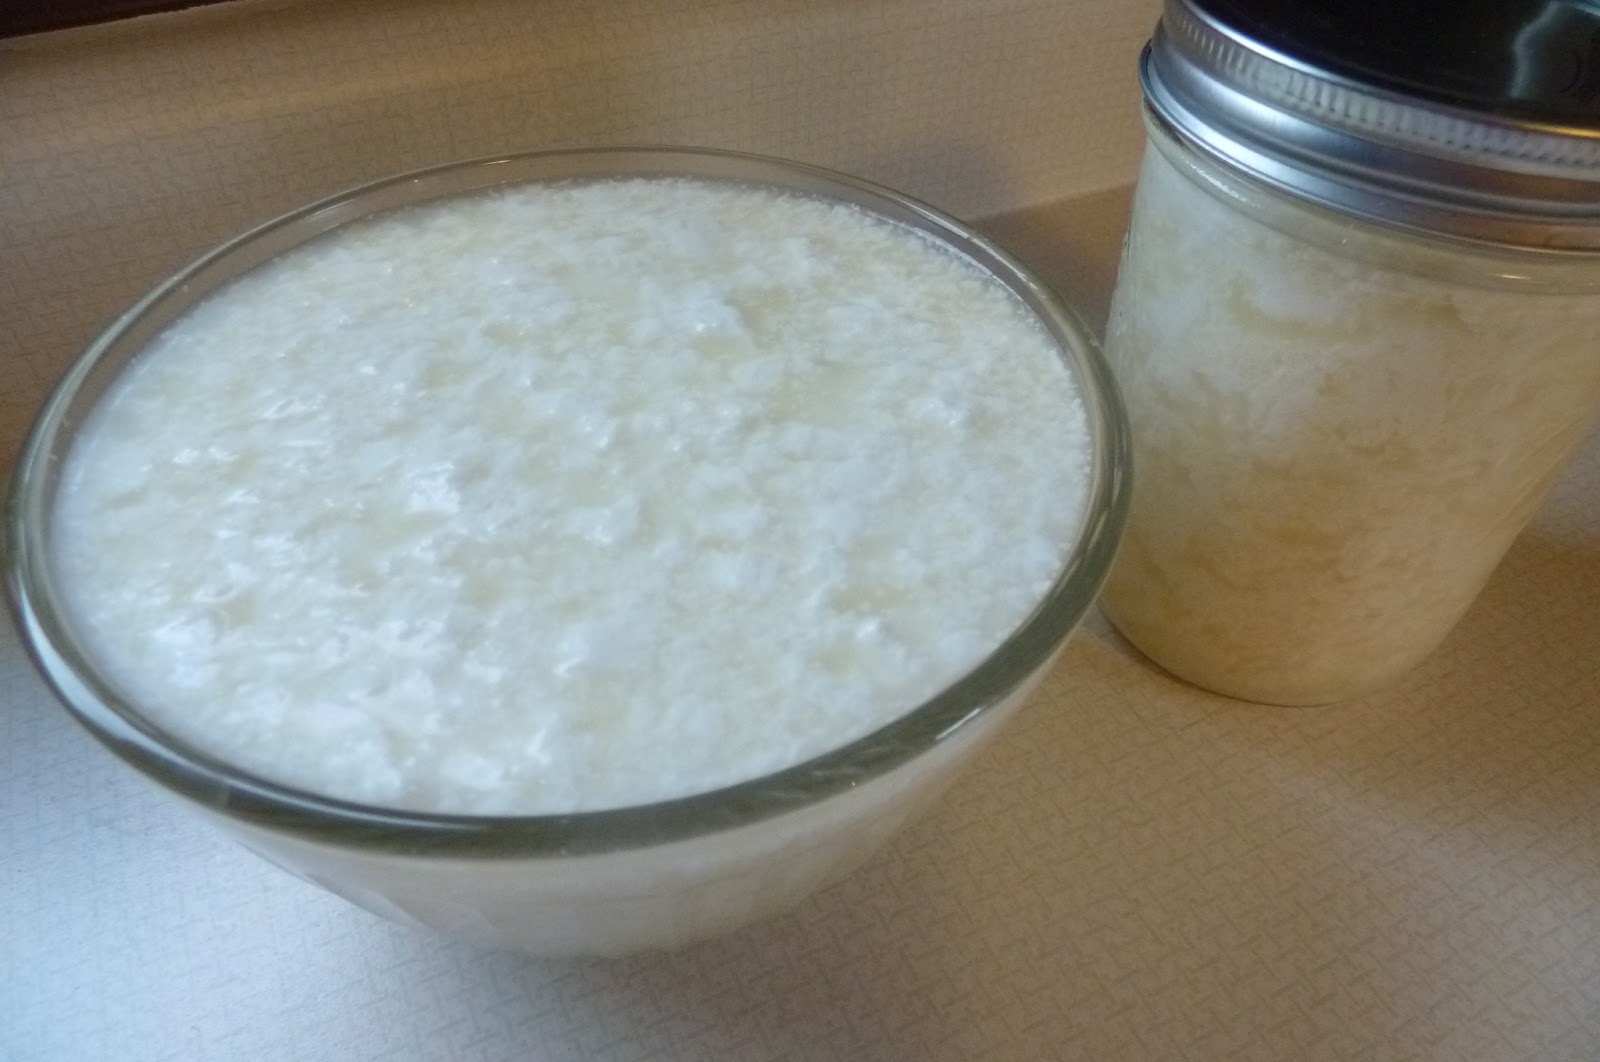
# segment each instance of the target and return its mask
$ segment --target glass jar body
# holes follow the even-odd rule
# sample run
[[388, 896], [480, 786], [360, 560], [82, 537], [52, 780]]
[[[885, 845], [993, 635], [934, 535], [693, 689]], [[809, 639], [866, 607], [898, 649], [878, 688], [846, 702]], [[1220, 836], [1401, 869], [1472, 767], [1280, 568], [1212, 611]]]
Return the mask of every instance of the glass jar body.
[[1135, 483], [1131, 521], [1101, 603], [1117, 628], [1158, 665], [1195, 684], [1242, 699], [1281, 704], [1329, 703], [1378, 689], [1413, 668], [1441, 642], [1471, 603], [1600, 410], [1600, 255], [1544, 254], [1409, 234], [1345, 217], [1266, 188], [1186, 146], [1153, 119], [1107, 333], [1107, 352], [1125, 394], [1134, 435]]

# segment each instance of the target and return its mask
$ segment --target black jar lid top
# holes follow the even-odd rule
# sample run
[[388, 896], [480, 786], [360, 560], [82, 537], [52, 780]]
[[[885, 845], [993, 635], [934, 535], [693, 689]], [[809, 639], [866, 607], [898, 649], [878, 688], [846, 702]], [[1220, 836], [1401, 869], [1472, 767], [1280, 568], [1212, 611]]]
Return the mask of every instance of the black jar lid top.
[[1447, 236], [1551, 250], [1600, 251], [1600, 0], [1165, 0], [1164, 13], [1141, 64], [1146, 97], [1154, 113], [1190, 144], [1295, 195], [1374, 221]]

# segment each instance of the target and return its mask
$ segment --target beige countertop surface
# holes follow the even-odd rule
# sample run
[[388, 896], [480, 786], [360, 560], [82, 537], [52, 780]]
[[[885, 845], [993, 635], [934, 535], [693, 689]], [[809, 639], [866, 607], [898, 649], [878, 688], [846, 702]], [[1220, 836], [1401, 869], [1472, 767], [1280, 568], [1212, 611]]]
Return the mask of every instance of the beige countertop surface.
[[[1092, 618], [1015, 724], [937, 806], [867, 867], [782, 918], [681, 952], [602, 961], [547, 960], [467, 948], [385, 922], [274, 868], [209, 831], [90, 740], [51, 700], [8, 626], [0, 626], [0, 1060], [726, 1059], [1600, 1059], [1600, 433], [1590, 439], [1444, 648], [1394, 689], [1350, 704], [1310, 709], [1266, 708], [1215, 697], [1165, 677]], [[657, 51], [645, 4], [614, 22], [551, 1], [538, 17], [489, 0], [471, 0], [446, 18], [439, 3], [351, 4], [337, 19], [317, 4], [256, 1], [196, 16], [0, 45], [0, 427], [9, 456], [50, 381], [111, 313], [176, 265], [244, 224], [371, 175], [476, 153], [526, 110], [520, 92], [571, 104], [579, 87], [606, 139], [677, 140], [789, 154], [875, 177], [977, 219], [1096, 318], [1109, 290], [1138, 140], [1136, 86], [1105, 71], [1131, 63], [1154, 15], [1102, 2], [995, 4], [978, 23], [962, 3], [674, 3], [697, 47], [738, 52], [752, 112], [686, 80], [703, 65]], [[422, 131], [431, 112], [404, 102], [438, 49], [488, 53], [482, 129]], [[1048, 115], [985, 121], [1020, 90], [1041, 95], [1099, 61], [1073, 99], [1099, 92], [1070, 135], [1095, 150], [1060, 153]], [[282, 100], [340, 32], [377, 72], [330, 71], [328, 91], [297, 112]], [[208, 112], [181, 102], [249, 57], [268, 86]], [[538, 36], [650, 75], [637, 84], [526, 50]], [[250, 29], [272, 45], [198, 70], [173, 57]], [[862, 55], [891, 46], [888, 74], [856, 71]], [[151, 148], [138, 123], [169, 129], [166, 163]], [[889, 115], [896, 93], [948, 95]], [[541, 126], [519, 143], [557, 143], [571, 132]], [[493, 49], [503, 36], [529, 69]], [[865, 19], [841, 38], [838, 19]]]

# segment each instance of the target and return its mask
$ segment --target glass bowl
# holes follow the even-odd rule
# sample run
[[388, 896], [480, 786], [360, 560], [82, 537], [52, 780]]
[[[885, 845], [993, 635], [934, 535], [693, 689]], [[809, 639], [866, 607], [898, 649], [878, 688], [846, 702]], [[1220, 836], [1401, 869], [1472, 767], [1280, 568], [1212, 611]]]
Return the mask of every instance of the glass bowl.
[[[19, 630], [40, 671], [78, 721], [113, 752], [249, 848], [279, 866], [380, 915], [469, 939], [546, 954], [610, 954], [677, 946], [781, 912], [860, 864], [935, 796], [1020, 707], [1093, 602], [1113, 556], [1126, 512], [1129, 441], [1123, 410], [1092, 333], [1059, 298], [998, 247], [963, 224], [906, 197], [851, 177], [800, 164], [716, 150], [600, 149], [520, 154], [463, 162], [383, 180], [290, 213], [227, 243], [166, 281], [109, 327], [74, 364], [44, 407], [17, 467], [7, 514], [6, 580]], [[285, 786], [238, 768], [170, 734], [118, 694], [65, 616], [51, 558], [51, 516], [63, 458], [88, 412], [154, 335], [212, 291], [290, 248], [358, 218], [388, 209], [522, 182], [644, 176], [681, 176], [782, 189], [846, 203], [917, 231], [980, 267], [1014, 292], [1054, 340], [1082, 395], [1091, 432], [1092, 468], [1085, 520], [1074, 547], [1048, 592], [1018, 629], [966, 675], [877, 731], [800, 764], [724, 788], [658, 803], [582, 813], [500, 817], [425, 813], [352, 803]]]

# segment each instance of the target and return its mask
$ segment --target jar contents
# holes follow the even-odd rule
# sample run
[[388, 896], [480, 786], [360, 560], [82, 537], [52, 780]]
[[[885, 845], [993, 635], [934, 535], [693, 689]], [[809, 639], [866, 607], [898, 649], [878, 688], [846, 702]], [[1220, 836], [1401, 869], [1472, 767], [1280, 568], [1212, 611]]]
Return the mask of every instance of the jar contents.
[[1315, 704], [1356, 696], [1395, 680], [1435, 648], [1471, 603], [1600, 408], [1600, 277], [1594, 261], [1570, 267], [1475, 245], [1412, 236], [1327, 212], [1251, 184], [1196, 153], [1153, 124], [1107, 336], [1107, 351], [1127, 400], [1134, 441], [1134, 501], [1127, 533], [1102, 600], [1109, 617], [1133, 644], [1170, 672], [1215, 691], [1268, 704]]
[[1055, 342], [1002, 282], [915, 232], [846, 206], [756, 188], [677, 179], [639, 179], [514, 188], [378, 216], [298, 248], [222, 289], [162, 334], [114, 387], [70, 453], [55, 517], [60, 575], [75, 623], [128, 697], [174, 733], [244, 768], [317, 792], [398, 808], [490, 814], [558, 813], [648, 802], [713, 789], [791, 765], [865, 735], [918, 705], [977, 664], [1028, 617], [1059, 575], [1083, 524], [1092, 456], [1086, 410]]

